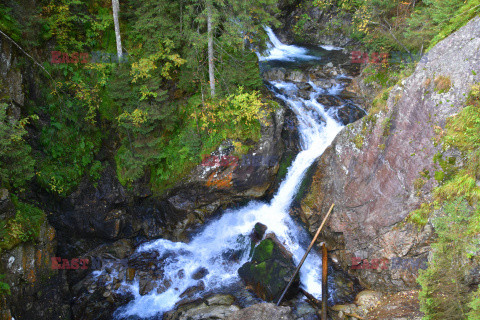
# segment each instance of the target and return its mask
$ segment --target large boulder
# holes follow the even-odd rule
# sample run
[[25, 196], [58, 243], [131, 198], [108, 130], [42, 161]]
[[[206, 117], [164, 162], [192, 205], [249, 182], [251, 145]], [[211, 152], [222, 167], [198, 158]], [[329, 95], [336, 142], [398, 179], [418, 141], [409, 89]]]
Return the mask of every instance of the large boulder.
[[[365, 287], [385, 291], [409, 290], [417, 287], [416, 279], [422, 262], [407, 268], [396, 268], [387, 263], [386, 268], [351, 268], [354, 260], [374, 260], [411, 259], [423, 261], [427, 258], [432, 234], [432, 226], [428, 224], [422, 228], [405, 222], [406, 217], [423, 203], [431, 198], [431, 190], [438, 184], [433, 177], [438, 167], [433, 161], [434, 156], [442, 147], [434, 142], [443, 129], [447, 118], [459, 112], [473, 84], [480, 81], [480, 18], [477, 17], [430, 50], [418, 64], [413, 74], [396, 85], [391, 91], [385, 107], [379, 112], [347, 126], [343, 130], [310, 170], [308, 181], [312, 181], [307, 192], [300, 196], [299, 216], [308, 224], [311, 233], [315, 232], [331, 204], [336, 203], [335, 209], [328, 221], [324, 233], [328, 246], [332, 249], [343, 269], [357, 276]], [[448, 79], [451, 85], [438, 89], [435, 79]]]
[[[275, 301], [279, 298], [292, 276], [296, 268], [291, 255], [274, 237], [270, 237], [260, 242], [255, 248], [251, 260], [243, 265], [238, 271], [240, 276], [249, 289], [254, 291], [257, 296], [266, 301]], [[293, 292], [298, 289], [299, 279], [297, 274], [294, 282], [290, 288], [289, 292]]]

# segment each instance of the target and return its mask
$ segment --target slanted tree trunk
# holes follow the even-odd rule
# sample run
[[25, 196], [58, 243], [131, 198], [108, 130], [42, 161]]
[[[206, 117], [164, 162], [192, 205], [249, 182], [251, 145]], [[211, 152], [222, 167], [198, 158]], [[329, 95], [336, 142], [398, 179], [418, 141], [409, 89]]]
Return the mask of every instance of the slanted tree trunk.
[[212, 19], [213, 19], [212, 14], [212, 5], [211, 1], [207, 0], [207, 20], [208, 42], [208, 52], [209, 74], [209, 80], [210, 84], [211, 96], [214, 97], [215, 95], [215, 86], [214, 63], [214, 57], [213, 40]]
[[117, 50], [118, 60], [120, 62], [122, 58], [122, 48], [120, 31], [119, 20], [119, 0], [112, 0], [112, 5], [114, 22], [116, 39]]

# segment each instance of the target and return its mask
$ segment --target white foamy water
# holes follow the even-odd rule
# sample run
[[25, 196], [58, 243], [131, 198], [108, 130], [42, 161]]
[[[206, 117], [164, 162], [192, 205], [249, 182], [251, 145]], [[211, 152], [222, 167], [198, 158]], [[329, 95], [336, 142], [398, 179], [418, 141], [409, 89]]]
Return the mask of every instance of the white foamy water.
[[316, 56], [308, 55], [308, 50], [304, 48], [293, 45], [286, 45], [281, 42], [276, 36], [273, 31], [270, 27], [266, 27], [265, 30], [269, 37], [268, 50], [263, 54], [257, 53], [258, 57], [260, 61], [276, 60], [285, 61], [312, 60], [319, 60], [322, 58]]
[[343, 50], [343, 48], [342, 47], [338, 47], [331, 45], [321, 45], [319, 46], [325, 50], [330, 51], [334, 51]]
[[[202, 279], [207, 290], [214, 291], [233, 283], [240, 281], [237, 271], [248, 260], [250, 247], [249, 235], [257, 221], [268, 226], [267, 233], [274, 232], [278, 238], [293, 254], [295, 263], [298, 264], [303, 256], [311, 238], [307, 232], [292, 219], [288, 213], [292, 201], [307, 170], [332, 142], [342, 126], [333, 119], [315, 99], [324, 91], [319, 89], [311, 94], [310, 101], [296, 98], [297, 87], [294, 83], [282, 82], [271, 82], [279, 90], [278, 97], [284, 100], [297, 116], [302, 150], [292, 163], [284, 180], [270, 203], [252, 201], [243, 208], [225, 211], [218, 219], [210, 222], [187, 243], [177, 242], [161, 239], [144, 244], [137, 249], [138, 252], [157, 251], [164, 267], [164, 278], [171, 282], [170, 288], [159, 295], [155, 290], [144, 296], [139, 295], [139, 285], [136, 280], [131, 284], [124, 283], [134, 295], [135, 299], [115, 312], [118, 319], [130, 316], [151, 317], [173, 309], [176, 303], [181, 300], [180, 296], [187, 288], [199, 284], [199, 280], [192, 279], [192, 275], [201, 268], [207, 269], [209, 273]], [[306, 260], [300, 272], [301, 285], [310, 293], [319, 298], [321, 297], [321, 256], [313, 250]], [[289, 46], [289, 56], [302, 55], [305, 51], [301, 48]], [[286, 48], [271, 35], [271, 40], [278, 52]], [[339, 88], [335, 87], [328, 94], [335, 94]], [[236, 260], [231, 258], [233, 252], [238, 252]]]

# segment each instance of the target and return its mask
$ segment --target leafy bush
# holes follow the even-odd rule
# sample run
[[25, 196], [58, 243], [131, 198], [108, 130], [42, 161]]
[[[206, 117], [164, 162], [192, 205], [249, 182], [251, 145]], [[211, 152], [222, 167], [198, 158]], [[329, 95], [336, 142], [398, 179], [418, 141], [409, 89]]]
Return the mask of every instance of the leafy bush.
[[478, 223], [480, 211], [472, 209], [462, 197], [446, 204], [444, 208], [444, 213], [432, 219], [432, 223], [438, 236], [437, 240], [432, 245], [432, 256], [427, 270], [421, 270], [417, 281], [423, 286], [419, 295], [421, 303], [421, 309], [425, 314], [424, 320], [449, 319], [466, 319], [469, 309], [467, 304], [470, 299], [468, 283], [465, 282], [465, 275], [470, 270], [469, 259], [477, 252], [480, 241], [474, 235], [480, 231]]
[[45, 215], [43, 211], [33, 205], [22, 202], [12, 195], [12, 200], [16, 209], [16, 213], [14, 217], [6, 221], [0, 220], [0, 254], [3, 249], [9, 250], [19, 243], [29, 241], [35, 240], [39, 235], [40, 228], [44, 221]]
[[27, 133], [25, 126], [29, 121], [29, 119], [37, 119], [38, 117], [25, 118], [18, 121], [13, 119], [7, 115], [7, 104], [0, 104], [0, 183], [7, 188], [20, 188], [29, 180], [33, 177], [34, 160], [31, 155], [31, 148], [23, 138]]
[[[100, 131], [91, 124], [89, 119], [86, 119], [86, 114], [75, 99], [66, 102], [62, 105], [54, 103], [43, 108], [51, 115], [50, 122], [41, 129], [40, 142], [42, 149], [42, 154], [38, 154], [38, 168], [36, 174], [38, 181], [45, 189], [61, 196], [67, 196], [78, 184], [83, 176], [92, 165], [96, 153], [99, 149], [101, 142], [102, 135]], [[92, 178], [98, 178], [98, 172], [95, 175], [95, 167], [92, 172]], [[98, 171], [98, 163], [96, 166]]]
[[0, 296], [5, 295], [9, 295], [11, 294], [10, 287], [8, 284], [2, 281], [1, 281], [5, 276], [6, 275], [0, 274]]

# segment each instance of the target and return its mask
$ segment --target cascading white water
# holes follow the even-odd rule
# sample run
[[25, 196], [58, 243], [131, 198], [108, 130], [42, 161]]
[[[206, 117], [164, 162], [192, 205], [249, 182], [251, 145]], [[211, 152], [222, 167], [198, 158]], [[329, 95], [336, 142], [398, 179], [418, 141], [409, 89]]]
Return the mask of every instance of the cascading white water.
[[[302, 149], [293, 162], [284, 180], [270, 203], [252, 201], [243, 208], [224, 212], [221, 217], [209, 223], [193, 237], [190, 243], [175, 242], [161, 239], [144, 244], [138, 248], [136, 252], [157, 251], [164, 267], [164, 277], [171, 281], [171, 287], [159, 295], [155, 290], [144, 296], [140, 296], [138, 281], [131, 284], [124, 283], [134, 295], [134, 301], [116, 311], [117, 318], [136, 316], [144, 318], [151, 317], [172, 309], [180, 299], [180, 295], [188, 288], [198, 284], [198, 280], [192, 279], [192, 275], [203, 266], [209, 272], [202, 280], [209, 292], [239, 281], [237, 270], [248, 260], [250, 244], [249, 235], [257, 222], [265, 224], [268, 228], [267, 232], [274, 232], [280, 241], [293, 253], [295, 263], [300, 262], [310, 238], [307, 232], [292, 219], [288, 213], [291, 204], [306, 171], [317, 157], [321, 155], [343, 126], [335, 121], [316, 100], [322, 89], [314, 88], [309, 101], [295, 97], [297, 89], [294, 83], [280, 82], [270, 83], [279, 90], [278, 97], [284, 100], [297, 116]], [[315, 252], [311, 252], [300, 272], [301, 285], [310, 293], [319, 298], [321, 294], [321, 257]], [[306, 49], [282, 45], [270, 30], [269, 34], [273, 45], [269, 59], [276, 59], [275, 49], [284, 52], [286, 47], [290, 57], [308, 58]], [[227, 254], [233, 250], [242, 252], [241, 257], [234, 262]], [[328, 94], [336, 94], [338, 89], [334, 86]]]
[[268, 50], [263, 54], [257, 53], [260, 61], [273, 60], [287, 61], [304, 60], [318, 60], [321, 58], [311, 55], [307, 54], [308, 50], [304, 48], [292, 45], [286, 45], [281, 42], [276, 36], [273, 31], [270, 27], [266, 27], [265, 30], [269, 37], [270, 42], [268, 45]]

